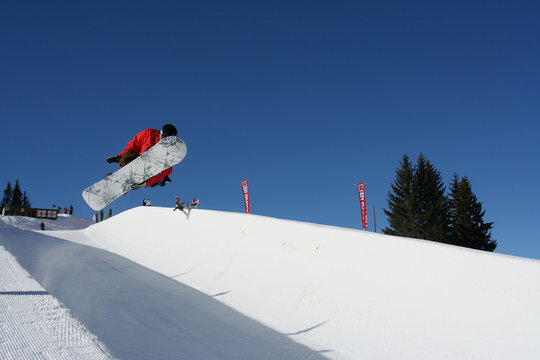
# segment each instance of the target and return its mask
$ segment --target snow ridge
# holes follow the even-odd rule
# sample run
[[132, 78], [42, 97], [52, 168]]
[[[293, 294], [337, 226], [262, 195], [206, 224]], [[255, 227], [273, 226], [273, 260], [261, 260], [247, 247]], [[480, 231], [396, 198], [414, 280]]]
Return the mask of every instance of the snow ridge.
[[[172, 208], [138, 207], [81, 230], [47, 231], [48, 235], [104, 250], [130, 260], [181, 284], [197, 290], [273, 330], [278, 334], [311, 349], [312, 353], [295, 348], [286, 354], [302, 353], [304, 358], [317, 358], [321, 355], [333, 359], [537, 359], [540, 350], [540, 261], [485, 252], [420, 240], [389, 236], [363, 231], [243, 214], [194, 209], [189, 218]], [[122, 273], [131, 279], [139, 272], [130, 265], [112, 259], [98, 264], [86, 263], [83, 270], [86, 275], [96, 266], [101, 277], [90, 279], [118, 289], [102, 289], [108, 294], [122, 293], [123, 280], [115, 282], [109, 280]], [[171, 317], [181, 315], [184, 310], [192, 316], [195, 309], [175, 308], [174, 303], [186, 297], [181, 292], [177, 300], [154, 299], [172, 312]], [[197, 347], [191, 347], [191, 358], [207, 359], [216, 354], [202, 355]], [[237, 318], [222, 309], [209, 311], [223, 314], [226, 319]], [[188, 304], [199, 303], [203, 300], [193, 293]], [[73, 253], [86, 259], [84, 246]], [[231, 345], [231, 340], [218, 336], [216, 341]], [[208, 322], [189, 319], [199, 327]], [[154, 274], [143, 277], [152, 282], [156, 281]], [[253, 353], [258, 344], [246, 346]], [[177, 358], [178, 354], [169, 353], [169, 358]], [[276, 343], [283, 343], [278, 335]], [[44, 291], [39, 288], [26, 291]], [[234, 323], [245, 323], [237, 319]]]
[[336, 359], [359, 359], [440, 358], [444, 355], [454, 358], [533, 358], [540, 354], [540, 343], [536, 340], [540, 335], [540, 261], [506, 256], [426, 241], [394, 237], [362, 231], [270, 218], [261, 216], [193, 209], [189, 220], [171, 208], [139, 207], [83, 230], [86, 236], [85, 243], [119, 254], [213, 297], [301, 343]]

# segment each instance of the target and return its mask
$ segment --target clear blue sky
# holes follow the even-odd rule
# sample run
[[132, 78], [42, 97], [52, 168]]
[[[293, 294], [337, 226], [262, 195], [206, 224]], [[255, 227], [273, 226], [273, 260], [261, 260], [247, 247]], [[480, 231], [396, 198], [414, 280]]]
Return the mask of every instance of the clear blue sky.
[[200, 199], [202, 208], [243, 212], [240, 181], [248, 178], [253, 214], [354, 228], [361, 228], [360, 213], [356, 183], [365, 181], [369, 215], [369, 231], [373, 231], [373, 210], [375, 205], [378, 231], [387, 224], [383, 209], [400, 160], [406, 152], [415, 161], [420, 151], [439, 169], [447, 185], [454, 171], [470, 179], [474, 191], [486, 210], [485, 221], [494, 221], [493, 237], [499, 245], [497, 252], [540, 259], [539, 215], [540, 141], [540, 5], [538, 1], [491, 1], [164, 1], [154, 2], [128, 1], [16, 1], [4, 2], [0, 9], [0, 107], [2, 142], [5, 154], [1, 162], [0, 188], [18, 179], [35, 207], [74, 206], [76, 215], [90, 218], [93, 213], [80, 196], [82, 190], [116, 168], [104, 162], [106, 157], [117, 154], [138, 131], [173, 122], [188, 145], [188, 157], [174, 169], [169, 186], [132, 192], [111, 205], [115, 214], [140, 204], [148, 196], [156, 206], [174, 206], [175, 196]]

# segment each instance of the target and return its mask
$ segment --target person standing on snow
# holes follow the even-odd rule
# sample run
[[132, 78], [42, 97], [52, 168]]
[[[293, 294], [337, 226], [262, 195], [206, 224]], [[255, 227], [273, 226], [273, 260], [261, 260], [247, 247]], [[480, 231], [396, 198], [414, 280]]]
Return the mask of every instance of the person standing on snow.
[[[116, 156], [111, 156], [105, 160], [109, 163], [119, 163], [120, 168], [126, 165], [133, 160], [160, 141], [164, 137], [177, 135], [177, 130], [172, 124], [167, 124], [162, 127], [161, 131], [154, 129], [146, 129], [136, 134], [134, 138], [126, 145], [125, 149]], [[159, 185], [164, 186], [170, 182], [171, 180], [168, 175], [172, 174], [172, 168], [168, 168], [161, 172], [161, 173], [150, 178], [146, 181], [139, 184], [134, 184], [131, 189], [141, 189], [147, 187], [153, 187]]]

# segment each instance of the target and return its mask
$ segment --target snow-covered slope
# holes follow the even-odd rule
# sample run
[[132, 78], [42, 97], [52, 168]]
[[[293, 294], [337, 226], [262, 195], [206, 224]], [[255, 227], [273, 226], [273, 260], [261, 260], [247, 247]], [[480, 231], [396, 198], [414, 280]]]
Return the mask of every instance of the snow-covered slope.
[[[3, 224], [0, 217], [0, 255], [7, 249], [12, 256], [0, 256], [0, 284], [5, 291], [0, 293], [0, 359], [92, 359], [109, 358], [109, 352], [116, 358], [133, 360], [166, 359], [214, 360], [222, 359], [270, 360], [323, 359], [320, 354], [237, 312], [213, 298], [120, 256], [107, 251], [59, 239], [44, 232], [22, 230], [27, 224], [18, 228]], [[10, 290], [21, 287], [22, 291]]]
[[77, 230], [86, 228], [93, 223], [89, 220], [80, 218], [64, 214], [58, 214], [57, 219], [38, 219], [29, 217], [17, 216], [2, 216], [1, 218], [4, 223], [11, 225], [23, 230], [41, 230], [41, 223], [43, 223], [46, 231], [67, 230]]
[[[71, 312], [57, 299], [49, 293], [21, 267], [14, 256], [0, 246], [0, 358], [4, 360], [41, 359], [94, 359], [114, 359], [105, 347], [85, 326], [72, 316]], [[1, 217], [3, 221], [13, 225], [19, 221], [21, 227], [34, 227], [36, 219], [31, 219], [19, 217]], [[0, 234], [4, 236], [4, 230], [8, 227], [0, 221]]]
[[540, 353], [540, 262], [439, 244], [366, 232], [270, 218], [252, 215], [194, 209], [188, 221], [183, 213], [167, 208], [139, 207], [79, 231], [56, 231], [55, 236], [108, 250], [201, 291], [330, 358], [345, 359], [537, 359]]

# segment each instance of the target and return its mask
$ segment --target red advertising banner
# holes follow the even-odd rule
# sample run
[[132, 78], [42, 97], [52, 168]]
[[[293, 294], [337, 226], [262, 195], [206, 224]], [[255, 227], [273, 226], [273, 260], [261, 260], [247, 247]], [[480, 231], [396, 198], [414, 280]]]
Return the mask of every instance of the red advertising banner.
[[368, 226], [367, 217], [367, 208], [365, 196], [365, 185], [364, 183], [361, 183], [357, 184], [360, 202], [361, 211], [362, 219], [362, 227], [366, 230]]
[[248, 194], [248, 184], [247, 180], [242, 180], [241, 183], [243, 194], [246, 212], [246, 213], [250, 213], [249, 192]]

